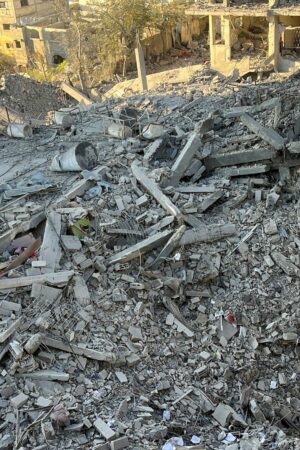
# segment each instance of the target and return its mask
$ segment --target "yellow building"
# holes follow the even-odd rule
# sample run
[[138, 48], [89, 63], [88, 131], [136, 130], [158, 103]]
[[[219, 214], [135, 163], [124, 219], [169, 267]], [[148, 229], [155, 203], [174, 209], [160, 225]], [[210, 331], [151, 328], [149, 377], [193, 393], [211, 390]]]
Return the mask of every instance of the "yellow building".
[[67, 0], [6, 0], [0, 1], [0, 52], [10, 56], [15, 60], [17, 65], [21, 67], [27, 66], [29, 61], [30, 53], [28, 46], [28, 33], [26, 34], [27, 27], [31, 26], [44, 28], [51, 27], [59, 21], [61, 21], [61, 15], [62, 7], [66, 12], [68, 9], [68, 4]]

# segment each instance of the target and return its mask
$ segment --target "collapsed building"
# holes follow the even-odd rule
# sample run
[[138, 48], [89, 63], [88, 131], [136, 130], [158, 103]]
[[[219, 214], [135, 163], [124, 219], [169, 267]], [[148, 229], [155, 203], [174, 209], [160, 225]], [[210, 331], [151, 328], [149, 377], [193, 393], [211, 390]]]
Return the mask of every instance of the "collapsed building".
[[[17, 140], [5, 134], [0, 140], [0, 449], [171, 450], [298, 450], [300, 406], [299, 389], [300, 363], [299, 329], [300, 245], [299, 216], [300, 194], [300, 128], [299, 73], [289, 77], [282, 83], [282, 74], [272, 75], [272, 82], [234, 83], [206, 68], [185, 83], [166, 84], [166, 72], [161, 75], [161, 86], [151, 92], [94, 102], [69, 86], [68, 93], [82, 102], [62, 107], [60, 96], [53, 97], [54, 119], [33, 126], [33, 134], [21, 135], [25, 128], [8, 126], [8, 130], [19, 131]], [[37, 105], [28, 112], [48, 117], [43, 85], [26, 83], [28, 104], [34, 96]], [[14, 98], [17, 107], [19, 89], [8, 90], [6, 98]]]
[[266, 71], [271, 67], [280, 72], [286, 72], [300, 68], [300, 5], [298, 0], [269, 0], [269, 2], [262, 0], [230, 0], [206, 2], [202, 0], [198, 0], [195, 5], [186, 12], [189, 17], [201, 17], [209, 21], [209, 38], [211, 67], [226, 75], [237, 69], [243, 74], [259, 70]]

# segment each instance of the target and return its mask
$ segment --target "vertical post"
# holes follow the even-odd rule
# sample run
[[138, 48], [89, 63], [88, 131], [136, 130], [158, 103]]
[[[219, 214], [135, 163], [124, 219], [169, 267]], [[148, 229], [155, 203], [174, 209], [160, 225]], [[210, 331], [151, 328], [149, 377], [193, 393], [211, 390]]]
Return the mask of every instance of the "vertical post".
[[225, 16], [221, 19], [223, 19], [223, 25], [225, 48], [225, 57], [226, 61], [230, 61], [231, 59], [231, 49], [232, 45], [231, 32], [231, 21], [229, 16]]
[[135, 50], [136, 61], [138, 73], [138, 77], [140, 82], [140, 86], [142, 91], [147, 91], [148, 89], [147, 77], [146, 72], [146, 67], [145, 63], [144, 54], [142, 47], [139, 45]]
[[215, 16], [209, 15], [209, 39], [210, 57], [211, 67], [214, 67], [215, 58], [214, 57], [215, 52], [214, 51], [215, 42], [216, 34], [216, 23]]
[[275, 71], [276, 70], [278, 70], [279, 65], [279, 61], [280, 47], [279, 49], [280, 41], [279, 24], [278, 17], [276, 16], [270, 16], [269, 19], [269, 24], [268, 39], [269, 47], [268, 49], [269, 57], [273, 57], [273, 62]]

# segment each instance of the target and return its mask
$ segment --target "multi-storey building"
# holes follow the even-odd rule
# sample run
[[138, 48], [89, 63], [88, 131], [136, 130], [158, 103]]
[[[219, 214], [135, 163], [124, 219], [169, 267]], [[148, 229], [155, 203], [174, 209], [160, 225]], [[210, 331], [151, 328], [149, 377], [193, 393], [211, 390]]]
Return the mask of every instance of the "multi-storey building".
[[15, 59], [17, 65], [21, 67], [27, 66], [33, 54], [39, 52], [44, 56], [48, 64], [53, 65], [57, 61], [61, 61], [65, 56], [64, 36], [66, 31], [66, 27], [61, 21], [62, 12], [68, 12], [68, 0], [0, 0], [0, 52], [8, 55]]
[[227, 75], [231, 73], [234, 69], [238, 69], [241, 74], [273, 66], [275, 70], [286, 72], [300, 68], [300, 0], [196, 0], [195, 5], [186, 12], [190, 16], [206, 17], [209, 24], [209, 36], [211, 67]]

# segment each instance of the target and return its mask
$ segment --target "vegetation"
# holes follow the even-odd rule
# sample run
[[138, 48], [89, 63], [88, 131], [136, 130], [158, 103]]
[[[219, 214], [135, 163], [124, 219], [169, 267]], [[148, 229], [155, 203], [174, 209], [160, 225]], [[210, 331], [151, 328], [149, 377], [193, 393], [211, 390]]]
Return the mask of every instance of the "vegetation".
[[15, 61], [12, 57], [2, 53], [0, 53], [0, 76], [11, 73], [14, 73], [15, 69]]
[[92, 86], [102, 79], [109, 78], [122, 66], [122, 76], [126, 76], [128, 64], [133, 54], [134, 49], [143, 37], [146, 29], [155, 29], [160, 30], [165, 50], [164, 34], [167, 30], [171, 30], [184, 16], [184, 10], [191, 0], [175, 0], [168, 2], [161, 0], [89, 0], [90, 12], [85, 15], [75, 12], [72, 17], [71, 30], [69, 34], [70, 44], [70, 70], [78, 75], [76, 81], [80, 83], [81, 89], [85, 90], [87, 86]]
[[[56, 67], [49, 67], [45, 55], [38, 53], [32, 55], [27, 73], [30, 77], [39, 81], [55, 82], [64, 78], [70, 82], [79, 85], [82, 90], [98, 85], [99, 81], [111, 79], [113, 74], [120, 73], [125, 77], [130, 63], [134, 63], [134, 50], [145, 36], [145, 32], [155, 30], [160, 32], [163, 45], [163, 53], [166, 49], [165, 36], [167, 31], [174, 29], [184, 16], [184, 10], [192, 0], [87, 0], [90, 11], [84, 12], [73, 10], [71, 15], [70, 28], [68, 33], [69, 55], [69, 63], [65, 62]], [[0, 53], [0, 74], [11, 73], [15, 71], [15, 61], [10, 57]], [[70, 20], [65, 14], [64, 2], [68, 0], [55, 0], [62, 21]]]

